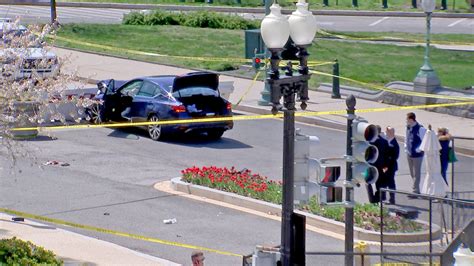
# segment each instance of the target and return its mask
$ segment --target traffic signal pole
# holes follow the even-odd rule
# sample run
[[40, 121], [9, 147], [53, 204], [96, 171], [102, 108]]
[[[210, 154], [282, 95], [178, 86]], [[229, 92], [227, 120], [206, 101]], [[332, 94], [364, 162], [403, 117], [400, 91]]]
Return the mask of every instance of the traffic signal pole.
[[52, 25], [56, 20], [57, 18], [56, 7], [56, 0], [52, 0], [50, 1], [51, 15], [51, 21]]
[[[347, 184], [346, 188], [346, 192], [345, 225], [345, 266], [353, 266], [353, 255], [348, 255], [353, 252], [354, 238], [354, 207], [352, 203], [353, 194], [353, 188], [350, 184], [352, 181], [352, 162], [349, 158], [346, 163], [346, 180]], [[355, 109], [356, 101], [355, 96], [351, 95], [346, 98], [347, 114], [347, 132], [346, 149], [346, 153], [350, 158], [352, 155], [352, 124], [355, 117]]]

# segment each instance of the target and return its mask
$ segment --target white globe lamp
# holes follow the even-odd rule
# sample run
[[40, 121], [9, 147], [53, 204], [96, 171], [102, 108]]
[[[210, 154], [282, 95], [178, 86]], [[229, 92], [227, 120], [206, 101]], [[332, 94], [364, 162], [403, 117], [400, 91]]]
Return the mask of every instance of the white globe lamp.
[[290, 35], [294, 43], [299, 46], [306, 46], [311, 44], [314, 38], [317, 31], [317, 25], [316, 20], [313, 14], [308, 9], [308, 4], [303, 0], [298, 0], [298, 3], [296, 4], [297, 8], [288, 19], [290, 27]]
[[290, 26], [287, 19], [281, 14], [281, 7], [275, 2], [270, 8], [271, 12], [263, 20], [261, 24], [261, 34], [264, 42], [268, 49], [282, 49], [288, 40], [290, 33]]

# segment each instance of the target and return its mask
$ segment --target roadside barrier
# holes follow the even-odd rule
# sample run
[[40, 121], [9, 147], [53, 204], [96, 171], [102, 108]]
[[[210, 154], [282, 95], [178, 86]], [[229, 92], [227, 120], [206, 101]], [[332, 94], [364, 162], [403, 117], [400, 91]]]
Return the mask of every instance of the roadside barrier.
[[128, 233], [86, 225], [75, 223], [53, 218], [46, 217], [38, 215], [13, 210], [4, 208], [0, 208], [0, 212], [6, 213], [12, 215], [21, 216], [21, 217], [50, 223], [58, 225], [68, 226], [80, 229], [102, 233], [145, 241], [155, 243], [172, 246], [196, 250], [200, 250], [219, 254], [221, 255], [238, 257], [240, 258], [244, 256], [242, 255], [230, 252], [213, 249], [200, 246], [197, 246], [178, 242], [165, 240], [157, 238], [148, 237], [140, 235]]
[[[106, 127], [113, 128], [138, 126], [161, 125], [192, 124], [190, 123], [207, 123], [229, 121], [259, 120], [266, 119], [283, 118], [282, 112], [275, 115], [271, 114], [265, 115], [245, 115], [229, 117], [218, 117], [208, 118], [188, 119], [168, 120], [153, 122], [137, 122], [115, 123], [93, 124], [65, 125], [60, 126], [30, 127], [12, 128], [11, 131], [48, 130], [75, 129], [98, 128], [102, 128]], [[470, 102], [462, 102], [424, 105], [398, 106], [379, 108], [357, 109], [356, 113], [382, 112], [403, 110], [424, 109], [443, 107], [469, 105], [474, 104], [472, 98]], [[296, 111], [295, 116], [300, 117], [321, 116], [326, 115], [345, 115], [347, 110], [334, 110], [332, 111], [319, 111], [297, 112]]]

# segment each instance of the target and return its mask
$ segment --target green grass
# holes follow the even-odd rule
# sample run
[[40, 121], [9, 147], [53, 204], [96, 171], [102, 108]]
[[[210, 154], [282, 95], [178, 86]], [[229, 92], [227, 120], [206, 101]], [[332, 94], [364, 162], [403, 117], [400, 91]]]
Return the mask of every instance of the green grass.
[[[352, 8], [352, 0], [329, 0], [329, 7], [323, 7], [323, 0], [309, 0], [311, 10], [318, 9], [340, 9], [363, 10], [383, 10], [381, 0], [358, 0], [359, 8]], [[89, 2], [120, 3], [143, 4], [177, 4], [200, 5], [205, 4], [205, 0], [124, 0], [58, 0], [58, 2]], [[241, 0], [241, 4], [238, 4], [237, 0], [214, 0], [214, 6], [224, 5], [235, 6], [256, 7], [263, 6], [263, 0]], [[420, 11], [421, 6], [419, 3], [417, 10], [411, 8], [411, 0], [388, 0], [388, 10]], [[453, 2], [455, 0], [447, 0], [448, 8], [447, 12], [465, 12], [470, 10], [470, 4], [465, 0], [460, 0]], [[283, 6], [293, 6], [294, 0], [278, 0], [279, 4]], [[440, 5], [440, 1], [438, 1], [438, 5]], [[455, 4], [453, 9], [453, 3]]]
[[[72, 24], [66, 25], [59, 31], [59, 36], [99, 44], [122, 48], [171, 55], [202, 57], [235, 58], [243, 58], [244, 52], [244, 32], [237, 30], [205, 29], [176, 26], [148, 26]], [[331, 61], [337, 58], [340, 63], [341, 75], [349, 78], [381, 85], [394, 80], [412, 81], [423, 61], [424, 47], [402, 47], [391, 45], [341, 42], [328, 40], [319, 40], [310, 48], [311, 60], [326, 61]], [[443, 85], [455, 88], [464, 88], [474, 84], [474, 64], [474, 53], [432, 49], [432, 65], [440, 78]], [[241, 65], [241, 63], [224, 60], [216, 62], [208, 62], [168, 57], [164, 58], [127, 54], [122, 51], [113, 51], [74, 44], [58, 40], [57, 44], [66, 47], [90, 50], [142, 60], [193, 68], [210, 69], [219, 71], [232, 69]], [[321, 82], [330, 82], [330, 79], [316, 75], [312, 80], [312, 87]], [[321, 71], [331, 72], [331, 65], [316, 68]], [[340, 82], [344, 85], [351, 85], [344, 81]]]

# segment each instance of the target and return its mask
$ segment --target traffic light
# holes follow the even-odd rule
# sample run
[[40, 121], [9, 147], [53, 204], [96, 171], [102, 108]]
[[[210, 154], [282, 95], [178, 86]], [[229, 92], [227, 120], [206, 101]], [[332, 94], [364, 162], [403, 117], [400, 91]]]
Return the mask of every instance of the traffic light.
[[341, 171], [341, 167], [338, 165], [332, 165], [321, 163], [318, 165], [317, 180], [318, 185], [319, 183], [320, 189], [319, 200], [320, 204], [330, 204], [339, 203], [343, 202], [342, 197], [343, 192], [343, 188], [335, 185], [340, 176]]
[[376, 126], [368, 123], [358, 118], [353, 121], [352, 126], [352, 178], [356, 183], [363, 184], [372, 184], [376, 182], [378, 178], [378, 172], [377, 168], [369, 164], [375, 162], [378, 157], [378, 148], [368, 143], [375, 140], [379, 134]]
[[261, 70], [259, 69], [265, 65], [264, 60], [261, 54], [256, 54], [252, 59], [252, 66], [256, 71]]

